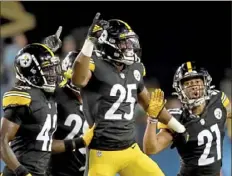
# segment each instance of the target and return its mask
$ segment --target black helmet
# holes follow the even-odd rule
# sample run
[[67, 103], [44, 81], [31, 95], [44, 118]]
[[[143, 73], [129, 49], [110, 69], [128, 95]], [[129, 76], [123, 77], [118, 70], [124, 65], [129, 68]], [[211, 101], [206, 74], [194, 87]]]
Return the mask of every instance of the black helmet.
[[76, 52], [77, 51], [73, 51], [69, 52], [63, 60], [61, 64], [62, 74], [63, 72], [62, 77], [62, 82], [60, 84], [61, 87], [65, 86], [78, 93], [80, 93], [80, 89], [76, 87], [76, 86], [72, 84], [71, 80], [72, 74], [72, 67], [75, 60], [80, 51]]
[[[203, 68], [198, 67], [195, 62], [191, 62], [189, 61], [185, 63], [184, 63], [180, 66], [178, 68], [174, 76], [173, 83], [173, 88], [175, 89], [176, 93], [183, 104], [187, 106], [188, 107], [192, 107], [197, 106], [203, 102], [204, 100], [209, 99], [210, 93], [212, 92], [211, 89], [211, 83], [212, 79], [208, 72]], [[188, 96], [187, 96], [183, 86], [183, 83], [188, 80], [195, 79], [196, 79], [198, 78], [202, 79], [203, 83], [203, 86], [200, 88], [202, 92], [202, 96], [198, 98], [194, 99], [192, 99]]]
[[16, 56], [14, 65], [17, 79], [31, 86], [38, 88], [43, 89], [47, 92], [54, 92], [56, 85], [58, 76], [60, 73], [60, 62], [58, 57], [55, 57], [54, 53], [45, 45], [37, 43], [33, 43], [26, 46], [20, 50]]
[[107, 39], [103, 41], [103, 43], [99, 42], [99, 43], [96, 47], [98, 51], [102, 54], [103, 58], [107, 59], [111, 61], [114, 61], [126, 64], [127, 65], [133, 64], [135, 62], [139, 62], [140, 60], [140, 55], [141, 50], [138, 37], [135, 33], [127, 23], [121, 20], [115, 19], [110, 19], [112, 20], [108, 20], [108, 26], [106, 30], [107, 32]]

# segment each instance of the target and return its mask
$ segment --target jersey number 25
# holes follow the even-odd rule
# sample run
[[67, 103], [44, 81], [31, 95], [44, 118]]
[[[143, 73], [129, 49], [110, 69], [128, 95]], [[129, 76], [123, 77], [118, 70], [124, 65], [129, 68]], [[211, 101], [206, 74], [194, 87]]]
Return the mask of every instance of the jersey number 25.
[[[114, 120], [120, 120], [123, 118], [128, 119], [126, 120], [130, 120], [133, 118], [134, 112], [134, 108], [136, 100], [135, 99], [132, 95], [132, 90], [136, 90], [137, 89], [136, 84], [128, 84], [126, 88], [119, 84], [115, 84], [112, 88], [110, 92], [110, 96], [117, 96], [118, 91], [119, 93], [119, 97], [117, 100], [106, 113], [105, 115], [105, 119]], [[131, 103], [130, 104], [130, 111], [129, 113], [121, 114], [117, 114], [115, 113], [120, 106], [123, 102]]]

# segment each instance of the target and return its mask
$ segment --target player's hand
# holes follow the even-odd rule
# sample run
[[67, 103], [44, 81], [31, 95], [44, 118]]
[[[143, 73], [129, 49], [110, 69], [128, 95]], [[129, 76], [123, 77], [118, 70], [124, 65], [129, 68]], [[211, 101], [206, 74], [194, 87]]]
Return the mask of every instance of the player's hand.
[[107, 31], [104, 29], [107, 29], [109, 27], [109, 23], [108, 22], [104, 20], [100, 20], [100, 14], [98, 11], [95, 16], [91, 25], [88, 31], [87, 38], [89, 39], [95, 44], [97, 43], [99, 38], [101, 38], [106, 39], [107, 37]]
[[22, 165], [19, 166], [19, 167], [14, 170], [14, 171], [16, 175], [17, 176], [32, 176], [32, 174], [30, 174], [26, 168]]
[[95, 123], [91, 128], [86, 131], [82, 137], [85, 143], [85, 146], [88, 146], [90, 143], [92, 139], [94, 134], [94, 130], [96, 126], [95, 127]]
[[159, 114], [162, 110], [165, 104], [164, 96], [164, 92], [160, 89], [155, 89], [155, 90], [151, 92], [151, 96], [148, 109], [147, 108], [147, 113], [149, 117], [153, 118], [157, 118]]
[[43, 44], [44, 44], [48, 47], [54, 52], [56, 52], [62, 45], [62, 41], [60, 40], [60, 36], [62, 32], [62, 26], [59, 26], [59, 27], [55, 34], [47, 37], [44, 39]]

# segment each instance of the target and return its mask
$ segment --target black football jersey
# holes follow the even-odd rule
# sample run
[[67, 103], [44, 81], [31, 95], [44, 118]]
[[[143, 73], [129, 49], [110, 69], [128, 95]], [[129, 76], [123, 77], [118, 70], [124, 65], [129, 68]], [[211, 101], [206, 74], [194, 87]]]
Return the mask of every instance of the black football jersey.
[[[221, 92], [217, 91], [213, 91], [210, 99], [207, 103], [206, 107], [203, 112], [199, 117], [189, 113], [186, 109], [168, 109], [169, 113], [171, 114], [179, 121], [185, 126], [189, 134], [189, 139], [186, 144], [180, 143], [176, 143], [175, 146], [178, 152], [181, 157], [182, 165], [180, 173], [182, 175], [193, 176], [215, 176], [220, 173], [222, 162], [222, 147], [225, 131], [224, 131], [227, 114], [224, 104], [227, 98], [225, 94]], [[159, 128], [162, 128], [163, 124], [159, 124]]]
[[[55, 93], [58, 111], [58, 119], [57, 123], [58, 123], [57, 129], [53, 137], [60, 140], [67, 139], [72, 139], [81, 136], [88, 127], [88, 125], [84, 118], [82, 110], [82, 105], [80, 102], [80, 97], [73, 93], [72, 90], [66, 87], [62, 88], [58, 87]], [[58, 154], [53, 154], [50, 161], [49, 167], [49, 171], [52, 175], [57, 176], [75, 176], [83, 171], [85, 166], [85, 147], [75, 152], [66, 152]]]
[[[12, 89], [4, 94], [3, 99], [3, 106], [5, 114], [4, 117], [13, 122], [20, 125], [20, 127], [13, 141], [11, 141], [10, 145], [17, 158], [19, 162], [23, 165], [34, 175], [44, 175], [46, 170], [51, 153], [52, 141], [52, 136], [56, 129], [57, 125], [57, 109], [56, 104], [54, 98], [51, 94], [46, 94], [40, 89], [30, 87], [20, 86]], [[15, 113], [8, 114], [13, 111]]]
[[90, 64], [90, 68], [92, 72], [92, 76], [87, 86], [83, 88], [81, 93], [83, 100], [83, 110], [86, 118], [89, 124], [96, 123], [96, 127], [93, 139], [89, 147], [94, 149], [109, 150], [118, 150], [129, 147], [131, 145], [135, 142], [135, 129], [134, 110], [137, 103], [137, 94], [143, 90], [144, 86], [143, 80], [143, 76], [145, 72], [144, 66], [140, 63], [135, 63], [129, 66], [125, 66], [125, 68], [120, 72], [117, 71], [116, 67], [109, 62], [99, 57], [97, 59], [96, 55], [93, 55]]

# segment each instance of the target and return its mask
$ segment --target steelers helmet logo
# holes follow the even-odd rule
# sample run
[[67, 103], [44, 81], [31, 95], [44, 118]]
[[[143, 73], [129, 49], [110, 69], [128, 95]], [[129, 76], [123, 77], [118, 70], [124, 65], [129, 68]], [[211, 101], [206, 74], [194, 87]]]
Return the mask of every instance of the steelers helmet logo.
[[137, 81], [140, 81], [141, 77], [141, 75], [139, 71], [138, 70], [134, 70], [134, 76]]
[[19, 60], [20, 66], [24, 68], [29, 67], [31, 65], [32, 61], [32, 57], [29, 53], [25, 53], [23, 54], [18, 58]]
[[220, 108], [216, 108], [214, 111], [214, 114], [217, 119], [221, 119], [222, 115], [222, 110]]

